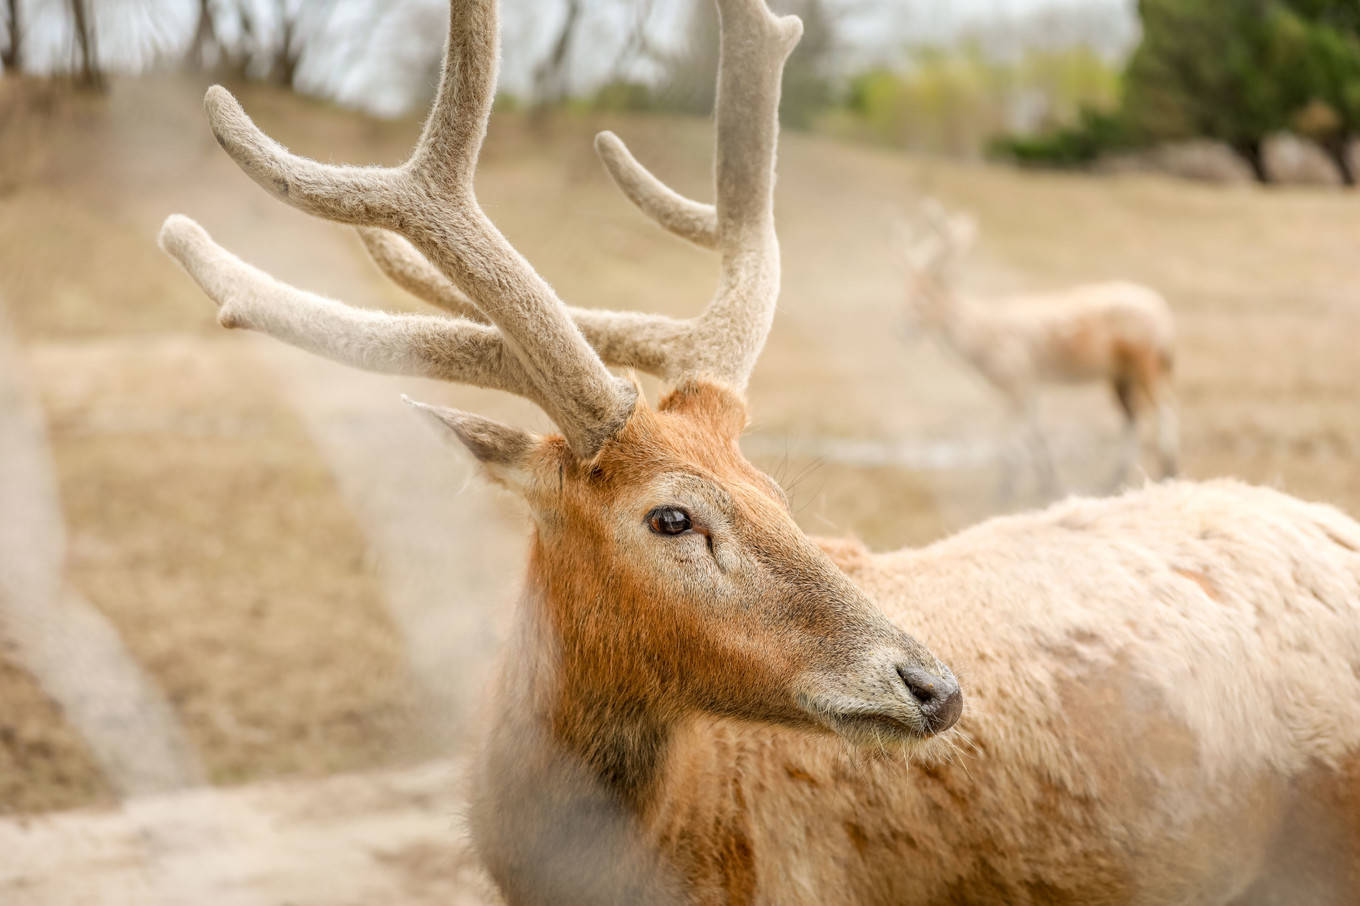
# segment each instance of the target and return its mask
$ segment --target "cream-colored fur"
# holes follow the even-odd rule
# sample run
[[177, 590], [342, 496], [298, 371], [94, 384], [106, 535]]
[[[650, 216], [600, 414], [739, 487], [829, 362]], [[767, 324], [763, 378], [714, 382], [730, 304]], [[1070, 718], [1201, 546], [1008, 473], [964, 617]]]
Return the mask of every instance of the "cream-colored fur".
[[[648, 373], [676, 383], [696, 374], [713, 375], [732, 371], [731, 342], [740, 335], [723, 335], [726, 314], [720, 309], [715, 317], [712, 306], [696, 318], [681, 320], [661, 315], [572, 307], [566, 309], [577, 327], [606, 364]], [[361, 240], [377, 265], [393, 281], [418, 298], [465, 319], [484, 321], [472, 301], [442, 274], [408, 242], [393, 233], [380, 229], [360, 228]], [[749, 319], [751, 343], [757, 338], [759, 323], [755, 317]], [[731, 383], [744, 383], [747, 377], [734, 375]]]
[[1138, 418], [1145, 407], [1155, 407], [1158, 419], [1158, 446], [1163, 476], [1177, 471], [1178, 446], [1177, 425], [1171, 385], [1174, 339], [1174, 320], [1165, 299], [1152, 289], [1128, 282], [1089, 284], [1054, 292], [1017, 295], [986, 300], [974, 299], [956, 290], [955, 269], [972, 236], [971, 220], [945, 217], [936, 205], [924, 204], [926, 229], [917, 235], [907, 254], [910, 273], [909, 304], [920, 321], [937, 332], [1005, 397], [1029, 444], [1042, 480], [1053, 491], [1057, 485], [1050, 457], [1036, 421], [1036, 397], [1044, 384], [1102, 382], [1111, 386], [1125, 416], [1123, 448], [1113, 483], [1121, 483], [1135, 464], [1138, 451]]
[[[1241, 904], [1274, 902], [1340, 906], [1360, 899], [1360, 528], [1333, 509], [1229, 481], [1208, 484], [1167, 483], [1106, 500], [1072, 500], [1041, 513], [996, 519], [921, 550], [873, 555], [840, 542], [830, 545], [834, 558], [895, 622], [950, 660], [969, 698], [957, 731], [916, 755], [862, 753], [808, 734], [699, 718], [675, 739], [660, 799], [645, 818], [646, 834], [674, 846], [709, 827], [736, 827], [753, 855], [747, 866], [710, 864], [702, 902], [794, 904]], [[750, 900], [723, 896], [732, 870], [754, 877]], [[1282, 865], [1291, 846], [1316, 857]], [[1313, 816], [1305, 828], [1292, 828], [1298, 814]]]

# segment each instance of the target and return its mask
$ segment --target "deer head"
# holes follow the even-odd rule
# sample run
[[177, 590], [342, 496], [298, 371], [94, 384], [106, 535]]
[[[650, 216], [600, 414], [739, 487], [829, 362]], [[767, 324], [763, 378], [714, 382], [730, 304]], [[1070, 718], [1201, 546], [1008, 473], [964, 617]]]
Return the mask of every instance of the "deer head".
[[903, 243], [909, 303], [915, 316], [926, 323], [938, 323], [946, 319], [956, 300], [954, 286], [961, 262], [976, 241], [977, 223], [966, 213], [951, 213], [935, 198], [926, 198], [919, 203], [915, 217], [909, 222], [904, 221], [899, 228]]
[[[492, 477], [527, 500], [537, 526], [529, 582], [539, 621], [555, 642], [560, 695], [584, 709], [661, 724], [694, 710], [835, 731], [855, 740], [916, 740], [952, 726], [962, 707], [958, 686], [947, 667], [887, 619], [797, 526], [778, 486], [743, 458], [736, 441], [747, 420], [742, 393], [771, 324], [781, 278], [772, 198], [782, 64], [802, 33], [797, 18], [774, 18], [762, 0], [718, 0], [722, 28], [716, 151], [716, 206], [681, 198], [644, 169], [613, 134], [600, 134], [596, 149], [622, 191], [665, 228], [721, 255], [719, 291], [701, 314], [691, 320], [567, 308], [486, 217], [473, 195], [473, 174], [494, 93], [497, 21], [494, 0], [452, 0], [447, 64], [433, 110], [411, 159], [392, 169], [331, 166], [296, 157], [260, 132], [226, 91], [214, 86], [205, 99], [211, 127], [226, 152], [266, 190], [298, 209], [357, 227], [379, 266], [406, 288], [457, 317], [390, 315], [351, 307], [277, 282], [224, 250], [187, 217], [168, 218], [159, 241], [216, 303], [223, 326], [254, 329], [332, 359], [371, 370], [434, 377], [516, 392], [538, 403], [563, 433], [543, 438], [464, 412], [428, 406], [418, 408], [465, 446]], [[637, 369], [668, 379], [675, 388], [654, 410], [606, 365]]]

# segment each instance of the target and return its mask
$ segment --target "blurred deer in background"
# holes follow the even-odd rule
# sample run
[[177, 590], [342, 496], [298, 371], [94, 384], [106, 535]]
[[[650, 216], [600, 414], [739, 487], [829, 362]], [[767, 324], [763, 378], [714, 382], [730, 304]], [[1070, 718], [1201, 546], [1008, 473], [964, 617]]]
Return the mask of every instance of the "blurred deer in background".
[[[658, 182], [608, 133], [596, 145], [623, 192], [665, 228], [720, 254], [719, 291], [694, 320], [568, 309], [484, 216], [471, 184], [494, 89], [497, 24], [493, 0], [453, 0], [445, 77], [412, 159], [393, 169], [337, 167], [298, 158], [260, 133], [224, 89], [208, 92], [208, 118], [223, 147], [261, 186], [298, 209], [361, 227], [381, 266], [414, 292], [460, 317], [389, 315], [350, 307], [280, 283], [229, 254], [184, 216], [167, 219], [160, 243], [220, 306], [219, 319], [359, 367], [502, 388], [536, 400], [565, 435], [540, 437], [459, 410], [419, 407], [530, 507], [535, 530], [515, 636], [498, 681], [485, 749], [472, 776], [471, 827], [479, 852], [509, 903], [839, 904], [968, 903], [1228, 903], [1303, 891], [1311, 903], [1352, 903], [1360, 893], [1360, 526], [1333, 510], [1234, 483], [1161, 485], [1110, 501], [1072, 501], [1041, 514], [998, 519], [925, 549], [874, 556], [853, 542], [810, 540], [796, 525], [780, 488], [743, 458], [737, 440], [748, 418], [742, 393], [770, 327], [781, 282], [772, 193], [782, 65], [801, 33], [797, 19], [773, 17], [762, 0], [720, 0], [721, 44], [716, 126], [716, 207], [684, 199]], [[607, 364], [653, 372], [675, 385], [654, 409]], [[969, 685], [966, 715], [958, 681], [923, 642], [946, 652]]]
[[[1178, 427], [1171, 384], [1175, 325], [1165, 300], [1152, 289], [1127, 282], [1088, 284], [1057, 292], [1027, 294], [983, 301], [967, 297], [957, 289], [959, 263], [975, 239], [976, 225], [966, 214], [949, 215], [934, 199], [922, 203], [915, 225], [907, 229], [908, 304], [918, 320], [937, 333], [999, 391], [1008, 404], [1035, 465], [1044, 493], [1052, 497], [1059, 489], [1054, 465], [1037, 418], [1037, 396], [1043, 383], [1108, 382], [1125, 417], [1120, 462], [1109, 484], [1116, 488], [1123, 484], [1139, 458], [1139, 418], [1150, 409], [1157, 412], [1157, 445], [1162, 477], [1174, 476], [1178, 468]], [[1008, 496], [1014, 482], [1008, 472], [1003, 489]]]

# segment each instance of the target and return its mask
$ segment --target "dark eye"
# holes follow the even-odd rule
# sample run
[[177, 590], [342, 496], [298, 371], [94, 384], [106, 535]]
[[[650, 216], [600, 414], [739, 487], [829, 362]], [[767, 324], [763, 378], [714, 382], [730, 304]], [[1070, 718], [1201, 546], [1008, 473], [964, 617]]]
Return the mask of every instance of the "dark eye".
[[658, 508], [651, 511], [646, 518], [650, 529], [655, 533], [665, 535], [679, 535], [692, 530], [692, 521], [688, 513], [683, 510], [675, 508]]

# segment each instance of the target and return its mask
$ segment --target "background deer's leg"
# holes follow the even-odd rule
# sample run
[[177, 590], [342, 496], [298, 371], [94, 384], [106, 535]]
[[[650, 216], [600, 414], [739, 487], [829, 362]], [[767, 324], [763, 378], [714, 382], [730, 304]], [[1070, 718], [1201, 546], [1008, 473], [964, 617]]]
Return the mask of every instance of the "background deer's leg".
[[1111, 492], [1119, 490], [1127, 481], [1130, 474], [1137, 463], [1139, 451], [1138, 413], [1134, 382], [1128, 374], [1119, 374], [1114, 378], [1113, 389], [1124, 418], [1119, 459], [1115, 470], [1108, 483], [1108, 488]]
[[1162, 478], [1174, 478], [1179, 472], [1179, 425], [1174, 395], [1168, 386], [1164, 384], [1157, 391], [1155, 402], [1157, 414], [1157, 442]]
[[1001, 480], [998, 490], [998, 501], [1005, 508], [1014, 502], [1022, 460], [1027, 458], [1038, 480], [1037, 497], [1046, 500], [1057, 497], [1062, 491], [1048, 446], [1039, 423], [1035, 397], [1032, 391], [1003, 388], [1003, 392], [1010, 403], [1012, 427], [1005, 448]]
[[1179, 431], [1174, 395], [1171, 384], [1172, 360], [1169, 353], [1140, 355], [1132, 362], [1134, 369], [1132, 375], [1137, 391], [1141, 391], [1141, 397], [1130, 402], [1145, 404], [1156, 411], [1157, 425], [1157, 444], [1162, 478], [1174, 477], [1178, 470]]
[[1019, 434], [1025, 446], [1038, 481], [1038, 490], [1042, 499], [1046, 501], [1059, 496], [1063, 490], [1058, 480], [1050, 450], [1039, 421], [1036, 396], [1032, 390], [1026, 389], [1015, 397], [1015, 409], [1020, 429]]
[[1018, 404], [1010, 394], [1006, 394], [1010, 407], [1009, 422], [1004, 440], [1001, 446], [1001, 468], [996, 493], [996, 505], [999, 510], [1004, 511], [1010, 509], [1015, 503], [1019, 485], [1019, 478], [1025, 456], [1022, 446], [1023, 416]]

